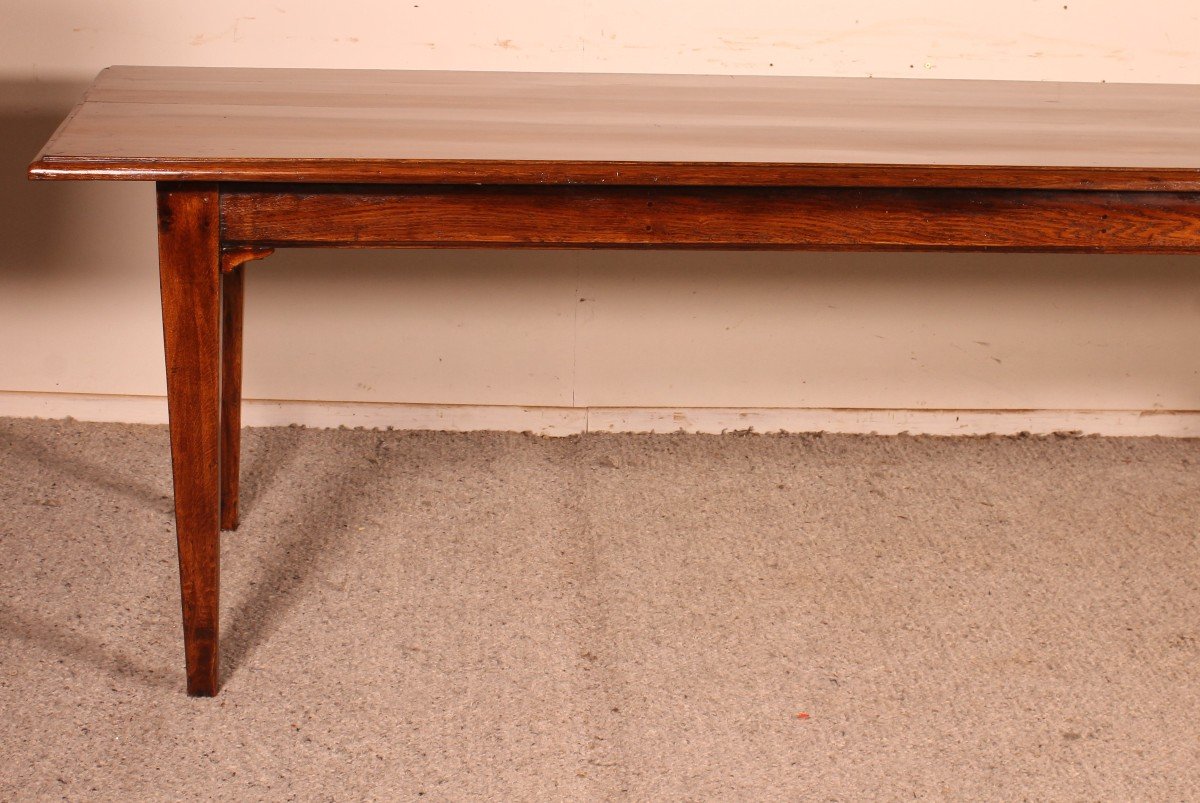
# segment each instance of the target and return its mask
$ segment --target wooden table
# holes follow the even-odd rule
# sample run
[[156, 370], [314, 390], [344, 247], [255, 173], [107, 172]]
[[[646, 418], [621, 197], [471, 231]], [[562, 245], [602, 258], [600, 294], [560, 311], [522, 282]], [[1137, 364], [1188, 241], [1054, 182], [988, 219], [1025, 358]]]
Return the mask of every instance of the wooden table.
[[280, 247], [522, 247], [874, 250], [962, 250], [1171, 253], [1200, 252], [1200, 86], [759, 77], [117, 67], [104, 70], [28, 170], [33, 179], [156, 180], [162, 301], [188, 693], [213, 696], [218, 688], [219, 530], [237, 527], [243, 265]]

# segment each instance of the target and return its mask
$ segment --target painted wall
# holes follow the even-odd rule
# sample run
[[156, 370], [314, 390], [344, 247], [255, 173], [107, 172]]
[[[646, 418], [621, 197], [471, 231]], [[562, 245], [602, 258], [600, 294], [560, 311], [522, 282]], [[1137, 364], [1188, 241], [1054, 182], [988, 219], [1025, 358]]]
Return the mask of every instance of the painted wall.
[[[920, 410], [1028, 410], [981, 429], [1073, 428], [1073, 411], [1200, 411], [1200, 261], [1194, 257], [556, 252], [292, 252], [249, 267], [245, 394], [256, 399], [419, 404], [428, 407], [376, 408], [370, 423], [417, 424], [444, 404], [512, 412], [488, 418], [488, 426], [542, 427], [526, 408], [662, 408], [644, 414], [608, 412], [607, 427], [635, 420], [692, 424], [675, 408], [786, 408], [770, 420], [783, 427], [880, 429], [879, 416], [848, 418], [825, 408], [890, 408], [920, 430]], [[80, 417], [161, 419], [164, 390], [151, 185], [27, 183], [22, 170], [97, 70], [114, 63], [203, 65], [739, 73], [1200, 83], [1200, 7], [1190, 0], [1088, 0], [756, 2], [606, 2], [376, 0], [331, 4], [218, 0], [200, 3], [3, 0], [0, 49], [0, 392], [0, 414], [74, 414]], [[319, 406], [260, 405], [259, 420], [323, 422]], [[1157, 415], [1147, 431], [1200, 431], [1198, 416]], [[1088, 429], [1123, 431], [1112, 416]], [[584, 420], [574, 410], [559, 410], [566, 422]], [[116, 397], [149, 397], [132, 406]]]

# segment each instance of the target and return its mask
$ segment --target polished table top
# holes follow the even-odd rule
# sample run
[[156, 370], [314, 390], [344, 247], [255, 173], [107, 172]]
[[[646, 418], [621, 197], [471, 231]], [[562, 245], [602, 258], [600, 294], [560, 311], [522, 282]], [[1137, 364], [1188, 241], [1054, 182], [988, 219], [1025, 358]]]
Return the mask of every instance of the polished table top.
[[1200, 191], [1200, 86], [905, 79], [154, 67], [113, 67], [104, 71], [29, 169], [33, 178], [411, 183], [477, 183], [887, 186]]

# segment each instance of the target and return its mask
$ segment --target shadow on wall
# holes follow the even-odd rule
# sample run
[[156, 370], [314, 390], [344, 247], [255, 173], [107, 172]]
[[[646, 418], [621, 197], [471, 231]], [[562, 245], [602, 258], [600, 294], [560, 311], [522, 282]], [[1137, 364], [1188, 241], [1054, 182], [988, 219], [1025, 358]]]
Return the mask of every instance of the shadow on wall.
[[75, 82], [28, 82], [0, 81], [0, 244], [0, 269], [6, 274], [43, 274], [51, 265], [62, 264], [71, 247], [61, 222], [71, 217], [67, 210], [81, 206], [87, 193], [79, 183], [30, 181], [27, 177], [28, 165], [86, 89], [89, 80]]

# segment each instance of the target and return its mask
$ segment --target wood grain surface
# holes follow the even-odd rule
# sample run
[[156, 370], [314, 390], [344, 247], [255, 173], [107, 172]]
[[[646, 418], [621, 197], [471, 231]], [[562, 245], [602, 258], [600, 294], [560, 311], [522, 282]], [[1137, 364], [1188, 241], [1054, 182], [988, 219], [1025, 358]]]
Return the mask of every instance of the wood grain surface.
[[163, 185], [158, 190], [160, 274], [175, 505], [188, 694], [209, 697], [217, 692], [219, 663], [220, 441], [221, 308], [218, 192], [215, 185]]
[[228, 270], [221, 264], [221, 357], [220, 502], [222, 530], [236, 530], [239, 521], [240, 438], [245, 270], [240, 264]]
[[35, 178], [422, 183], [559, 183], [989, 187], [1140, 190], [1200, 190], [1200, 86], [848, 78], [206, 68], [113, 67], [100, 74], [84, 100], [30, 167]]
[[401, 247], [538, 247], [773, 248], [831, 250], [966, 250], [1190, 253], [1200, 251], [1200, 194], [1040, 191], [835, 188], [626, 187], [348, 187], [321, 185], [236, 185], [221, 192], [223, 237], [226, 242], [280, 246]]

